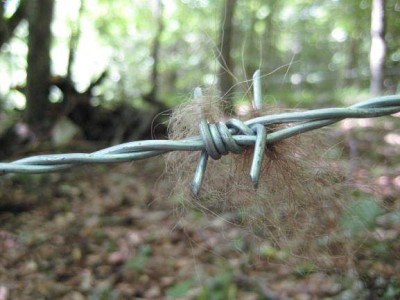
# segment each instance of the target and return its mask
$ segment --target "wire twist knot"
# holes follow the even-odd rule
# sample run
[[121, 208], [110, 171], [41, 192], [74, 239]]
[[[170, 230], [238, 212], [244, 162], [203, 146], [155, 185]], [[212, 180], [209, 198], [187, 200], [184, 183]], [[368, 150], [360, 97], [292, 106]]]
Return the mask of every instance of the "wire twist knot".
[[208, 156], [216, 160], [220, 159], [224, 155], [226, 155], [230, 152], [239, 154], [244, 150], [244, 146], [240, 145], [234, 137], [236, 135], [242, 135], [251, 136], [255, 138], [253, 143], [254, 147], [253, 158], [250, 172], [250, 176], [254, 186], [257, 187], [261, 169], [262, 162], [267, 141], [267, 130], [265, 126], [260, 124], [248, 125], [237, 119], [231, 119], [224, 123], [220, 122], [216, 123], [210, 123], [204, 119], [201, 119], [199, 127], [200, 127], [200, 134], [204, 145], [204, 149], [200, 158], [192, 186], [194, 193], [197, 194], [201, 185], [207, 162]]
[[226, 155], [230, 152], [237, 154], [241, 154], [244, 149], [244, 147], [238, 144], [236, 140], [232, 137], [236, 134], [239, 134], [253, 136], [257, 136], [257, 126], [253, 126], [251, 127], [245, 124], [241, 121], [237, 119], [231, 119], [224, 123], [220, 122], [216, 123], [210, 123], [203, 119], [202, 119], [199, 124], [201, 137], [204, 143], [205, 150], [209, 156], [215, 160], [221, 159], [221, 156]]

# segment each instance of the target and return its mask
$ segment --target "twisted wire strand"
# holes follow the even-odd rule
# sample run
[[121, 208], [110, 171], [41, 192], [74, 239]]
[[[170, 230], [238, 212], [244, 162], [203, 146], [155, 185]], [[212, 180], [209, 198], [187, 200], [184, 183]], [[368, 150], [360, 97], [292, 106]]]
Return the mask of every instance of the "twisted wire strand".
[[[229, 152], [240, 153], [246, 146], [255, 146], [255, 156], [252, 164], [260, 164], [261, 162], [253, 162], [262, 159], [255, 157], [263, 154], [266, 143], [273, 143], [309, 131], [333, 124], [347, 118], [370, 118], [394, 114], [400, 112], [400, 94], [369, 99], [346, 108], [328, 108], [297, 112], [290, 112], [256, 117], [243, 122], [237, 119], [231, 119], [224, 123], [211, 124], [203, 119], [200, 124], [200, 136], [189, 137], [181, 140], [151, 140], [130, 142], [110, 147], [91, 153], [77, 153], [38, 155], [6, 163], [0, 163], [0, 175], [8, 173], [44, 173], [58, 171], [70, 168], [77, 165], [87, 164], [124, 162], [145, 159], [161, 155], [171, 151], [201, 151], [201, 158], [198, 167], [200, 175], [196, 171], [195, 180], [199, 176], [203, 176], [208, 156], [214, 159], [218, 159]], [[268, 132], [269, 126], [278, 124], [288, 124], [287, 127]], [[250, 174], [255, 186], [257, 185], [258, 175], [252, 173], [257, 172], [257, 168], [252, 168]]]

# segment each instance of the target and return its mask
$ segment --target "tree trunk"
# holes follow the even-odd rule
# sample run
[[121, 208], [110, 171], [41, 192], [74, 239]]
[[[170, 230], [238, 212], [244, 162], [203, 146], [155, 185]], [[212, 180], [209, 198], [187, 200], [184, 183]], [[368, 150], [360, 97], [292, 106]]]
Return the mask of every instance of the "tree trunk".
[[10, 18], [6, 19], [4, 16], [4, 5], [5, 5], [4, 1], [0, 1], [0, 48], [1, 48], [3, 44], [7, 43], [11, 37], [12, 37], [15, 30], [20, 23], [25, 17], [26, 5], [27, 1], [25, 0], [21, 0], [16, 10], [12, 16]]
[[26, 120], [35, 130], [45, 125], [44, 121], [48, 121], [48, 108], [49, 104], [48, 100], [49, 88], [50, 66], [50, 52], [52, 35], [51, 32], [51, 25], [53, 13], [54, 0], [30, 0], [27, 4], [27, 11], [29, 26], [28, 46], [27, 71], [26, 98], [27, 102], [26, 109]]
[[220, 52], [218, 58], [220, 66], [219, 79], [219, 86], [223, 101], [225, 99], [225, 104], [224, 109], [228, 114], [232, 112], [233, 106], [232, 92], [233, 82], [233, 63], [231, 57], [231, 52], [233, 32], [233, 20], [236, 3], [236, 0], [225, 0], [222, 15], [221, 21], [220, 42], [219, 48]]
[[248, 31], [243, 34], [244, 38], [242, 41], [243, 45], [244, 43], [246, 56], [247, 57], [243, 58], [245, 63], [245, 69], [243, 70], [245, 78], [248, 83], [248, 88], [250, 88], [251, 81], [250, 83], [249, 79], [251, 79], [253, 74], [255, 70], [259, 68], [259, 61], [257, 64], [254, 58], [258, 57], [260, 62], [261, 60], [259, 48], [260, 40], [255, 28], [257, 17], [256, 15], [257, 9], [251, 9], [250, 11], [251, 15], [247, 18], [250, 19], [250, 24]]
[[84, 9], [84, 0], [79, 1], [79, 9], [77, 18], [74, 23], [75, 24], [71, 24], [71, 33], [69, 43], [69, 51], [68, 55], [67, 72], [66, 79], [72, 82], [72, 68], [75, 61], [75, 57], [81, 33], [81, 21]]
[[347, 57], [346, 64], [343, 77], [340, 81], [339, 86], [342, 87], [346, 85], [353, 85], [358, 87], [360, 83], [360, 79], [357, 73], [358, 67], [359, 46], [362, 42], [358, 38], [354, 37], [350, 37], [346, 46], [346, 53]]
[[161, 37], [163, 33], [164, 29], [164, 23], [163, 16], [164, 6], [161, 0], [156, 0], [155, 5], [153, 12], [155, 19], [155, 23], [157, 24], [157, 28], [152, 45], [151, 54], [153, 59], [153, 63], [150, 78], [151, 84], [151, 88], [149, 92], [141, 96], [146, 102], [155, 106], [160, 110], [165, 110], [169, 108], [160, 100], [159, 95], [160, 80], [159, 71], [160, 53]]
[[152, 88], [150, 92], [154, 99], [157, 99], [157, 95], [159, 87], [159, 75], [158, 68], [159, 64], [160, 48], [160, 44], [161, 36], [163, 32], [164, 28], [163, 15], [163, 5], [162, 0], [157, 0], [155, 9], [154, 10], [154, 15], [156, 19], [157, 27], [157, 31], [153, 41], [152, 50], [153, 63], [152, 70], [151, 74]]
[[382, 93], [383, 88], [384, 72], [386, 51], [385, 32], [385, 0], [373, 0], [372, 4], [371, 23], [371, 38], [370, 61], [370, 68], [371, 76], [370, 87], [370, 91], [372, 95], [378, 95]]

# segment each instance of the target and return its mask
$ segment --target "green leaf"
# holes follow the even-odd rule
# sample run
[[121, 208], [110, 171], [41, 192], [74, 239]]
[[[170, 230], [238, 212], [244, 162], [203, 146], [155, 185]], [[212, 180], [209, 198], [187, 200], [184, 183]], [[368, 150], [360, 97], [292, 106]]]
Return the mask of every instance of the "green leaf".
[[383, 298], [384, 299], [392, 300], [393, 299], [399, 299], [400, 295], [400, 285], [399, 281], [394, 278], [392, 278], [389, 283], [384, 293]]
[[353, 235], [358, 234], [367, 229], [371, 229], [375, 225], [376, 217], [383, 213], [383, 211], [373, 199], [367, 199], [363, 200], [358, 200], [353, 202], [348, 205], [344, 214], [342, 217], [341, 224], [344, 229], [349, 232]]
[[315, 272], [316, 268], [315, 264], [312, 262], [308, 261], [308, 262], [301, 263], [297, 265], [293, 268], [293, 271], [297, 276], [302, 277], [311, 274], [311, 273]]
[[138, 254], [135, 256], [129, 259], [125, 264], [126, 267], [132, 269], [136, 271], [142, 271], [145, 267], [149, 259], [152, 254], [152, 250], [150, 245], [143, 245], [139, 250]]
[[167, 296], [172, 297], [181, 297], [186, 295], [190, 290], [192, 288], [193, 282], [192, 280], [188, 280], [181, 282], [174, 285], [167, 289]]

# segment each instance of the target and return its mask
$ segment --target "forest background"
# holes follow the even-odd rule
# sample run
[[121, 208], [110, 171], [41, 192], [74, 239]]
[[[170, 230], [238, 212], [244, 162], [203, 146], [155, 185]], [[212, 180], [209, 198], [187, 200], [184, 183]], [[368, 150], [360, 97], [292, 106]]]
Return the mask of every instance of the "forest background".
[[[88, 151], [129, 140], [165, 138], [169, 109], [187, 100], [196, 86], [214, 87], [219, 97], [227, 103], [226, 111], [240, 114], [250, 106], [249, 80], [256, 69], [262, 69], [264, 103], [289, 108], [316, 108], [350, 105], [370, 96], [400, 93], [400, 2], [396, 0], [271, 1], [267, 0], [154, 0], [150, 1], [128, 0], [109, 1], [103, 0], [1, 0], [0, 8], [0, 159], [7, 160], [42, 152]], [[400, 191], [399, 160], [400, 135], [398, 118], [388, 121], [350, 121], [336, 127], [332, 133], [348, 162], [355, 182], [362, 176], [370, 178], [377, 186], [373, 193], [361, 191], [356, 196], [363, 200], [373, 197], [391, 205], [385, 210], [370, 204], [363, 211], [375, 230], [386, 231], [384, 242], [375, 240], [363, 249], [359, 266], [349, 269], [338, 289], [337, 277], [304, 265], [289, 268], [266, 265], [265, 260], [279, 259], [279, 251], [270, 247], [258, 247], [253, 270], [234, 265], [252, 259], [247, 243], [234, 228], [225, 229], [236, 238], [214, 250], [218, 254], [204, 260], [220, 227], [206, 228], [195, 213], [195, 226], [173, 232], [169, 239], [156, 243], [148, 233], [163, 235], [146, 222], [152, 218], [173, 228], [174, 216], [160, 212], [171, 211], [172, 204], [150, 207], [153, 202], [152, 184], [160, 170], [160, 161], [144, 166], [144, 175], [138, 175], [136, 167], [128, 172], [126, 166], [100, 169], [97, 187], [78, 179], [93, 172], [85, 169], [75, 174], [26, 176], [1, 177], [0, 212], [2, 223], [0, 233], [4, 245], [0, 283], [0, 300], [9, 295], [42, 298], [50, 295], [60, 297], [117, 297], [140, 295], [146, 298], [177, 295], [205, 299], [210, 295], [257, 298], [292, 297], [340, 297], [349, 292], [394, 299], [400, 294], [399, 273], [392, 267], [399, 264], [398, 250]], [[152, 275], [166, 245], [190, 243], [193, 251], [201, 244], [194, 262], [203, 271], [195, 276], [187, 270], [194, 255], [182, 250], [183, 261], [172, 260], [162, 274]], [[81, 200], [91, 198], [97, 207], [97, 213], [86, 211]], [[127, 188], [126, 176], [116, 175], [125, 172], [136, 178], [132, 188]], [[117, 178], [117, 188], [111, 192], [107, 186], [110, 178]], [[115, 219], [103, 219], [111, 206], [116, 211]], [[61, 234], [70, 223], [76, 224], [76, 232]], [[60, 247], [49, 250], [48, 244], [57, 240]], [[185, 270], [176, 278], [171, 275], [176, 268]], [[269, 267], [275, 275], [264, 282]], [[58, 231], [49, 230], [54, 222], [60, 224]], [[138, 227], [129, 231], [129, 222], [137, 222]], [[286, 278], [286, 285], [276, 278], [278, 273]], [[32, 249], [41, 254], [34, 258], [28, 254]], [[321, 282], [327, 282], [327, 290], [320, 291]], [[66, 270], [69, 263], [73, 264], [74, 272]], [[36, 226], [26, 222], [27, 217], [35, 221]], [[127, 190], [133, 192], [133, 197], [126, 197]], [[53, 258], [45, 261], [43, 252]], [[50, 283], [43, 288], [43, 277]], [[67, 261], [63, 261], [62, 253], [67, 253]], [[83, 240], [72, 239], [76, 234]], [[69, 237], [74, 241], [67, 247]]]

